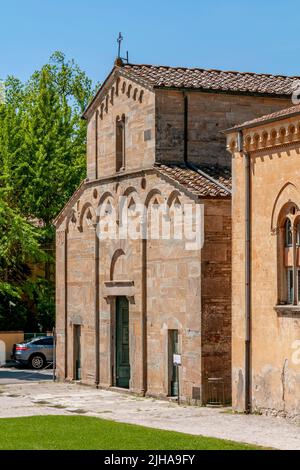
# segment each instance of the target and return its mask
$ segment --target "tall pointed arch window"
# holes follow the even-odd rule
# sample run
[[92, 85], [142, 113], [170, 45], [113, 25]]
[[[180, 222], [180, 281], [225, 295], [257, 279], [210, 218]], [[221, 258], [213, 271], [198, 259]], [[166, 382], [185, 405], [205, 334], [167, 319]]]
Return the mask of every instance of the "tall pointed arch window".
[[[300, 266], [298, 260], [298, 251], [300, 244], [300, 222], [291, 221], [290, 217], [287, 217], [283, 226], [283, 238], [282, 242], [284, 247], [282, 262], [283, 271], [282, 272], [283, 276], [282, 279], [284, 283], [282, 291], [282, 301], [290, 305], [300, 305]], [[292, 211], [292, 215], [294, 215], [296, 211]]]
[[[294, 287], [297, 281], [294, 277], [294, 267], [290, 264], [285, 267], [285, 290], [286, 294], [285, 295], [287, 304], [294, 304], [296, 299], [295, 298], [295, 289]], [[293, 230], [291, 220], [287, 217], [284, 224], [284, 243], [285, 249], [289, 251], [293, 246]]]
[[125, 117], [123, 114], [121, 118], [118, 116], [116, 119], [116, 172], [118, 172], [125, 169]]

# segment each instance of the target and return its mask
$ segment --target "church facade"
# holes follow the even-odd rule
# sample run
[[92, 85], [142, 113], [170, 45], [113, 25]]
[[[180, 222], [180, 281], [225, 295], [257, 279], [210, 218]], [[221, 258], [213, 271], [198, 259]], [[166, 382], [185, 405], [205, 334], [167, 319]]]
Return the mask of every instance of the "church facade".
[[[189, 403], [206, 403], [210, 397], [209, 381], [217, 379], [222, 385], [224, 402], [231, 400], [231, 163], [226, 148], [226, 138], [220, 131], [243, 121], [282, 109], [288, 105], [293, 83], [291, 78], [210, 70], [174, 68], [124, 64], [119, 59], [83, 115], [88, 122], [87, 141], [87, 177], [56, 219], [56, 298], [57, 376], [59, 380], [74, 380], [104, 388], [115, 387], [127, 389], [137, 394], [161, 397], [177, 396]], [[174, 357], [180, 365], [174, 365]]]
[[247, 122], [228, 131], [228, 148], [232, 155], [232, 160], [235, 190], [232, 196], [233, 229], [232, 284], [233, 300], [232, 304], [233, 378], [233, 405], [236, 410], [260, 411], [299, 419], [300, 415], [300, 183], [299, 157], [300, 149], [300, 105]]

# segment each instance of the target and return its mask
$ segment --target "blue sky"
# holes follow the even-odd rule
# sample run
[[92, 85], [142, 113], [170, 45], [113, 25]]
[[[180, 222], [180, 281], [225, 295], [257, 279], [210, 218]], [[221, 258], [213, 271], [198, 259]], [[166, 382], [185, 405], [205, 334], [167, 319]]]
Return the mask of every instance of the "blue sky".
[[123, 49], [124, 53], [128, 49], [130, 62], [182, 66], [188, 66], [294, 75], [299, 75], [300, 44], [299, 31], [300, 4], [299, 0], [212, 0], [208, 1], [196, 0], [122, 0], [12, 0], [8, 1], [0, 0], [0, 79], [12, 74], [24, 80], [35, 70], [47, 61], [51, 53], [56, 50], [62, 50], [69, 58], [73, 57], [94, 81], [102, 81], [110, 70], [117, 52], [116, 38], [120, 30], [124, 35]]

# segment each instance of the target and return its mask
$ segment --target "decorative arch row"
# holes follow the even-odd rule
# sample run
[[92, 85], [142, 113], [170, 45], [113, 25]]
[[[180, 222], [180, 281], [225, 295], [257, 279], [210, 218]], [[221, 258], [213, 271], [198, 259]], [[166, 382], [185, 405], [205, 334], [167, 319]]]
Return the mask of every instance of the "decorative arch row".
[[99, 110], [99, 114], [101, 121], [104, 117], [104, 114], [109, 112], [109, 107], [114, 105], [115, 96], [118, 96], [122, 94], [128, 96], [126, 97], [131, 98], [135, 101], [142, 103], [144, 94], [144, 90], [139, 87], [134, 86], [125, 79], [118, 77], [108, 93], [103, 99], [100, 105]]
[[[296, 140], [300, 140], [300, 122], [296, 124], [290, 123], [283, 125], [279, 127], [275, 127], [269, 130], [263, 129], [259, 131], [250, 132], [244, 136], [244, 145], [247, 150], [256, 150], [292, 142]], [[237, 142], [236, 138], [232, 138], [229, 142], [228, 147], [231, 152], [237, 151]]]
[[167, 196], [164, 196], [160, 190], [155, 188], [151, 189], [147, 194], [145, 198], [141, 199], [136, 189], [132, 186], [130, 186], [121, 194], [114, 194], [110, 191], [105, 191], [101, 196], [96, 207], [90, 202], [86, 202], [80, 210], [80, 201], [77, 202], [77, 207], [72, 209], [66, 220], [66, 227], [68, 232], [76, 229], [80, 232], [84, 231], [85, 228], [95, 228], [99, 220], [99, 210], [102, 209], [102, 215], [110, 214], [118, 204], [119, 197], [125, 197], [127, 201], [127, 208], [133, 212], [138, 204], [144, 204], [147, 210], [152, 206], [157, 207], [162, 204], [166, 204], [167, 210], [178, 209], [182, 206], [181, 200], [182, 196], [179, 190], [172, 190]]

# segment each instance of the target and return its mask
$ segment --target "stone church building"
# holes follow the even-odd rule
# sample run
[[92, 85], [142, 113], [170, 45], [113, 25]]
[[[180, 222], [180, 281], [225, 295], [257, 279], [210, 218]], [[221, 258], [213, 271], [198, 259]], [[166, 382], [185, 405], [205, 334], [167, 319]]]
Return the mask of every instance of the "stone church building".
[[[55, 220], [57, 235], [56, 247], [57, 357], [57, 375], [59, 380], [76, 380], [99, 387], [119, 387], [144, 395], [165, 397], [180, 394], [182, 400], [194, 403], [206, 403], [209, 399], [209, 378], [222, 381], [225, 400], [231, 401], [231, 160], [226, 149], [226, 138], [221, 131], [238, 123], [287, 107], [294, 82], [293, 78], [225, 71], [124, 64], [118, 58], [113, 69], [85, 111], [84, 116], [88, 123], [87, 140], [87, 177]], [[190, 209], [193, 214], [201, 214], [201, 227], [196, 226], [196, 235], [201, 231], [201, 244], [173, 235], [178, 228], [183, 229], [183, 218], [179, 223], [177, 215], [185, 216]], [[133, 220], [137, 220], [137, 236], [126, 237], [118, 235], [125, 226], [120, 200]], [[146, 237], [157, 210], [159, 214], [158, 236]], [[117, 236], [105, 236], [109, 231], [101, 221], [114, 217]], [[177, 368], [173, 363], [174, 354], [180, 355], [181, 365]], [[138, 208], [142, 205], [145, 209], [142, 219], [138, 217]], [[168, 221], [170, 230], [167, 235], [162, 227]], [[193, 215], [190, 229], [195, 226]]]
[[232, 303], [233, 381], [233, 405], [236, 410], [262, 411], [300, 419], [300, 167], [299, 163], [300, 149], [300, 104], [293, 107], [247, 122], [228, 131], [228, 148], [232, 154], [232, 160], [235, 190], [232, 196], [233, 221], [232, 286], [233, 299]]

